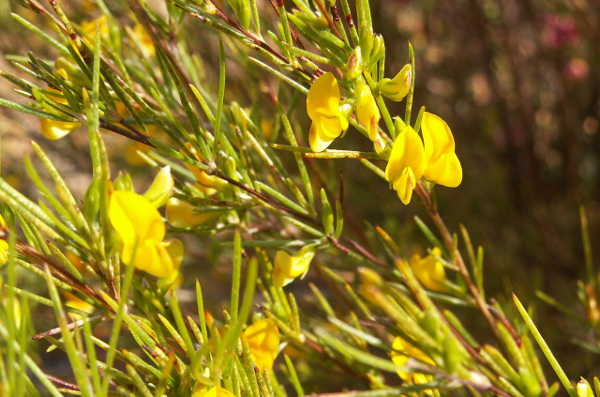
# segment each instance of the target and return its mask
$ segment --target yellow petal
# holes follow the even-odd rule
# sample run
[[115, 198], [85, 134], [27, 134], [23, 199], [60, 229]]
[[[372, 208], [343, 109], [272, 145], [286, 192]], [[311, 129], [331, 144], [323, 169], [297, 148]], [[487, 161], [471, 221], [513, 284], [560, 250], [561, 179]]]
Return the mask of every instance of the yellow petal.
[[8, 260], [9, 248], [8, 242], [4, 240], [0, 240], [0, 265], [4, 265]]
[[309, 134], [309, 146], [313, 152], [321, 152], [325, 150], [336, 138], [328, 138], [323, 132], [322, 134], [322, 129], [319, 123], [313, 122], [310, 129]]
[[203, 213], [197, 212], [195, 206], [187, 202], [174, 198], [168, 200], [166, 207], [166, 217], [170, 225], [179, 228], [186, 228], [199, 226], [219, 216], [219, 212], [209, 212]]
[[364, 83], [359, 85], [357, 97], [356, 109], [356, 113], [358, 121], [367, 130], [369, 138], [373, 141], [375, 141], [378, 135], [378, 125], [380, 118], [380, 112], [375, 100], [370, 89], [367, 84]]
[[408, 205], [411, 200], [413, 191], [417, 184], [417, 180], [413, 171], [412, 168], [406, 167], [403, 171], [400, 177], [393, 183], [393, 187], [396, 191], [398, 196], [403, 204]]
[[327, 72], [316, 79], [311, 86], [308, 93], [306, 102], [308, 116], [313, 120], [320, 116], [336, 116], [339, 112], [340, 92], [337, 80], [332, 73]]
[[133, 37], [134, 37], [140, 46], [145, 57], [151, 57], [155, 55], [155, 48], [151, 37], [141, 24], [136, 24], [132, 32]]
[[272, 369], [273, 364], [278, 352], [280, 340], [280, 334], [276, 323], [270, 319], [261, 319], [256, 321], [244, 331], [243, 336], [244, 341], [248, 346], [254, 362], [257, 368], [262, 371]]
[[128, 191], [114, 191], [111, 196], [109, 206], [108, 215], [111, 222], [124, 244], [133, 247], [137, 242], [141, 243], [147, 240], [158, 242], [163, 240], [165, 233], [165, 227], [161, 217], [157, 209], [152, 205], [150, 201], [138, 194]]
[[198, 390], [193, 393], [192, 397], [235, 397], [234, 394], [223, 388], [218, 386], [212, 387], [214, 388], [208, 389]]
[[452, 153], [455, 149], [455, 142], [451, 131], [447, 123], [443, 119], [436, 115], [428, 112], [424, 112], [421, 124], [421, 128], [423, 135], [423, 139], [425, 151], [428, 162], [436, 162], [442, 154]]
[[284, 251], [277, 251], [274, 262], [275, 262], [272, 277], [274, 286], [282, 287], [288, 284], [296, 278], [300, 276], [304, 276], [308, 271], [312, 260], [315, 254], [313, 249], [304, 249], [299, 251], [295, 255], [290, 255]]
[[165, 204], [172, 194], [173, 194], [174, 182], [171, 172], [170, 166], [166, 166], [161, 168], [159, 172], [156, 175], [152, 183], [143, 195], [150, 202], [157, 208]]
[[96, 33], [100, 34], [101, 38], [107, 37], [109, 32], [108, 27], [108, 18], [104, 15], [94, 20], [84, 22], [81, 24], [81, 28], [83, 36], [87, 40], [92, 44], [95, 43]]
[[423, 142], [416, 132], [408, 125], [395, 139], [385, 172], [386, 179], [390, 182], [394, 183], [401, 175], [406, 167], [411, 168], [416, 180], [420, 179], [423, 174], [426, 164]]
[[80, 126], [80, 122], [66, 122], [42, 118], [40, 121], [42, 134], [46, 139], [55, 140], [62, 138]]
[[454, 152], [451, 152], [440, 156], [437, 161], [429, 164], [424, 176], [431, 181], [444, 186], [453, 188], [459, 186], [462, 181], [462, 169], [461, 164], [457, 156]]

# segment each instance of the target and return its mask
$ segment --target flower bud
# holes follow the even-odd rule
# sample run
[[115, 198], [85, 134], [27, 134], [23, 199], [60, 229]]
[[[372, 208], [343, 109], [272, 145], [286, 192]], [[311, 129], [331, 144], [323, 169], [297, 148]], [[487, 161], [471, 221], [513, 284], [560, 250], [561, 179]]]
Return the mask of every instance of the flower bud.
[[386, 78], [382, 79], [379, 84], [379, 89], [381, 94], [393, 101], [399, 102], [403, 100], [409, 92], [412, 82], [412, 68], [410, 64], [406, 64], [392, 79]]
[[156, 207], [160, 207], [166, 203], [173, 193], [174, 181], [171, 172], [170, 166], [165, 166], [158, 172], [150, 186], [143, 195], [147, 199]]
[[582, 379], [578, 382], [576, 387], [577, 397], [594, 397], [594, 393], [589, 383], [586, 379], [582, 378], [580, 378]]
[[345, 77], [349, 80], [353, 80], [359, 77], [362, 72], [363, 63], [362, 52], [360, 47], [356, 47], [352, 52], [349, 57], [346, 66], [345, 73]]

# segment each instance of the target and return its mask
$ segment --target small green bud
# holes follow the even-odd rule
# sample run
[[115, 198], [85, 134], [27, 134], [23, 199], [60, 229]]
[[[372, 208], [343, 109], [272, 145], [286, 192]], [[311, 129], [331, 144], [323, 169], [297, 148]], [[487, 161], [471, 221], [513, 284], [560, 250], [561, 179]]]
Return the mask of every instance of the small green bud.
[[592, 389], [589, 383], [586, 379], [582, 378], [581, 378], [576, 387], [577, 395], [577, 397], [595, 397]]
[[410, 64], [406, 64], [392, 79], [386, 78], [381, 80], [378, 87], [381, 94], [389, 99], [393, 101], [399, 102], [403, 100], [409, 92], [412, 82], [412, 68]]
[[174, 182], [171, 172], [170, 166], [165, 166], [158, 172], [150, 186], [143, 195], [146, 198], [157, 208], [165, 204], [173, 194]]
[[345, 76], [348, 80], [354, 80], [360, 76], [362, 72], [363, 65], [362, 52], [360, 47], [356, 47], [352, 52], [349, 57], [346, 65]]

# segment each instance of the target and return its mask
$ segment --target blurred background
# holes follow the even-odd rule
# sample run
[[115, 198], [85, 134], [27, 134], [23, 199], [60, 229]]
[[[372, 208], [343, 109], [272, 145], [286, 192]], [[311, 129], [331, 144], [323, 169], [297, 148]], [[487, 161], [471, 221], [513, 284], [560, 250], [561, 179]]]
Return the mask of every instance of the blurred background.
[[[578, 206], [584, 205], [589, 216], [592, 247], [597, 248], [600, 234], [600, 76], [600, 2], [592, 0], [373, 0], [372, 5], [376, 30], [385, 37], [387, 48], [387, 75], [394, 75], [408, 60], [407, 42], [411, 40], [416, 52], [416, 107], [427, 104], [427, 110], [442, 116], [452, 128], [464, 171], [464, 182], [459, 189], [436, 189], [441, 211], [452, 230], [462, 223], [469, 228], [473, 242], [484, 246], [488, 293], [506, 300], [514, 290], [536, 307], [540, 327], [564, 364], [574, 374], [589, 376], [600, 362], [597, 355], [573, 347], [590, 336], [586, 328], [571, 329], [564, 327], [563, 314], [534, 298], [535, 289], [545, 291], [567, 307], [577, 303], [577, 281], [585, 275]], [[412, 219], [415, 213], [426, 219], [416, 199], [407, 209], [387, 186], [352, 160], [340, 160], [337, 164], [344, 178], [348, 229], [357, 237], [365, 239], [365, 222], [382, 225], [396, 237], [407, 253], [428, 248]], [[24, 190], [30, 189], [21, 159], [30, 151], [29, 139], [39, 141], [69, 178], [74, 191], [83, 192], [89, 180], [86, 134], [72, 134], [66, 139], [54, 142], [42, 141], [37, 118], [0, 108], [0, 127], [3, 175]], [[31, 20], [47, 26], [47, 21], [20, 7], [17, 1], [0, 0], [0, 54], [25, 54], [30, 50], [44, 56], [47, 49], [39, 39], [26, 32], [9, 17], [9, 10], [16, 10]], [[128, 156], [128, 144], [120, 138], [110, 137], [114, 161], [129, 162], [133, 170], [143, 173]], [[76, 15], [96, 15], [87, 1], [65, 1]], [[22, 102], [8, 81], [0, 80], [0, 97]], [[363, 150], [369, 150], [368, 142], [349, 133], [345, 140]], [[404, 104], [391, 106], [396, 114], [404, 114]], [[0, 70], [6, 70], [10, 66], [2, 56]], [[251, 105], [253, 98], [241, 98], [241, 105]]]

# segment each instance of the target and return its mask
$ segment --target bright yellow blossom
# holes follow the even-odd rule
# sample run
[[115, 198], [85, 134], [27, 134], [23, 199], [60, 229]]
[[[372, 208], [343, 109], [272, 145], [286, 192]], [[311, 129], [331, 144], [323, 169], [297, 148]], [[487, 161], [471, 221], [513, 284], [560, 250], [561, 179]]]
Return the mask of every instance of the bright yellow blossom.
[[382, 79], [379, 84], [379, 89], [382, 95], [394, 101], [399, 102], [403, 100], [409, 92], [412, 82], [412, 68], [410, 64], [406, 64], [392, 79], [386, 78]]
[[424, 258], [417, 254], [413, 255], [410, 261], [410, 265], [413, 272], [419, 281], [428, 289], [436, 291], [441, 291], [445, 289], [446, 276], [443, 264], [440, 259], [441, 255], [440, 249], [436, 247], [432, 249], [431, 253]]
[[196, 227], [216, 218], [219, 214], [219, 212], [214, 211], [202, 213], [196, 211], [195, 206], [185, 201], [183, 201], [173, 197], [174, 198], [169, 199], [166, 205], [166, 218], [171, 225], [177, 228], [183, 228]]
[[421, 124], [425, 152], [428, 164], [424, 174], [425, 178], [438, 184], [449, 187], [455, 187], [459, 186], [462, 180], [462, 170], [460, 162], [455, 152], [455, 142], [451, 130], [445, 121], [438, 116], [428, 112], [424, 112]]
[[69, 312], [70, 317], [76, 320], [80, 319], [83, 317], [81, 313], [77, 313], [80, 312], [90, 314], [94, 311], [94, 306], [75, 295], [65, 291], [63, 293], [66, 299], [65, 304], [66, 306], [73, 309], [75, 309], [79, 312]]
[[111, 196], [108, 213], [110, 221], [123, 242], [122, 259], [125, 263], [131, 263], [132, 259], [135, 267], [157, 277], [163, 278], [172, 276], [174, 272], [177, 272], [181, 261], [181, 255], [172, 255], [173, 247], [179, 249], [176, 243], [163, 241], [165, 234], [165, 226], [157, 209], [149, 200], [138, 194], [127, 191], [114, 191]]
[[[413, 358], [423, 363], [431, 365], [435, 365], [432, 359], [423, 352], [400, 337], [396, 337], [393, 342], [392, 346], [393, 350], [391, 354], [391, 358], [394, 364], [399, 367], [406, 366], [410, 358]], [[408, 372], [398, 368], [397, 374], [403, 381], [414, 385], [425, 384], [431, 381], [434, 378], [428, 374]], [[434, 395], [429, 389], [424, 392], [429, 395]]]
[[[452, 133], [446, 122], [436, 115], [428, 112], [424, 112], [421, 124], [423, 139], [409, 126], [404, 126], [401, 132], [395, 139], [385, 172], [386, 178], [397, 192], [399, 197], [404, 204], [408, 204], [412, 196], [412, 192], [421, 177], [438, 184], [449, 187], [457, 187], [462, 182], [462, 170], [460, 162], [455, 152], [455, 145]], [[396, 127], [400, 129], [399, 122]]]
[[206, 389], [198, 390], [193, 393], [192, 397], [235, 397], [234, 394], [223, 388], [218, 386], [216, 386], [210, 389]]
[[279, 330], [274, 320], [266, 318], [257, 320], [244, 331], [243, 338], [249, 349], [254, 363], [258, 369], [262, 371], [267, 370], [271, 370], [275, 359], [278, 354], [280, 339]]
[[426, 161], [422, 140], [412, 127], [406, 125], [395, 139], [385, 172], [386, 179], [390, 182], [397, 193], [402, 203], [407, 204], [410, 202], [414, 188], [425, 171]]
[[272, 275], [273, 284], [278, 287], [282, 287], [288, 284], [299, 276], [302, 277], [308, 272], [311, 262], [315, 254], [314, 250], [311, 248], [299, 250], [295, 255], [290, 255], [286, 252], [282, 250], [277, 251], [274, 262], [274, 267]]
[[371, 90], [367, 84], [362, 82], [358, 85], [357, 90], [356, 115], [359, 123], [363, 125], [367, 131], [370, 140], [376, 143], [376, 148], [378, 147], [382, 148], [383, 142], [380, 141], [378, 130], [378, 125], [380, 118], [380, 114], [379, 109], [373, 96]]
[[306, 102], [308, 115], [312, 122], [309, 135], [309, 142], [311, 149], [315, 152], [320, 152], [324, 150], [344, 131], [348, 128], [348, 120], [340, 103], [341, 96], [338, 83], [332, 73], [328, 72], [315, 79], [308, 93]]

